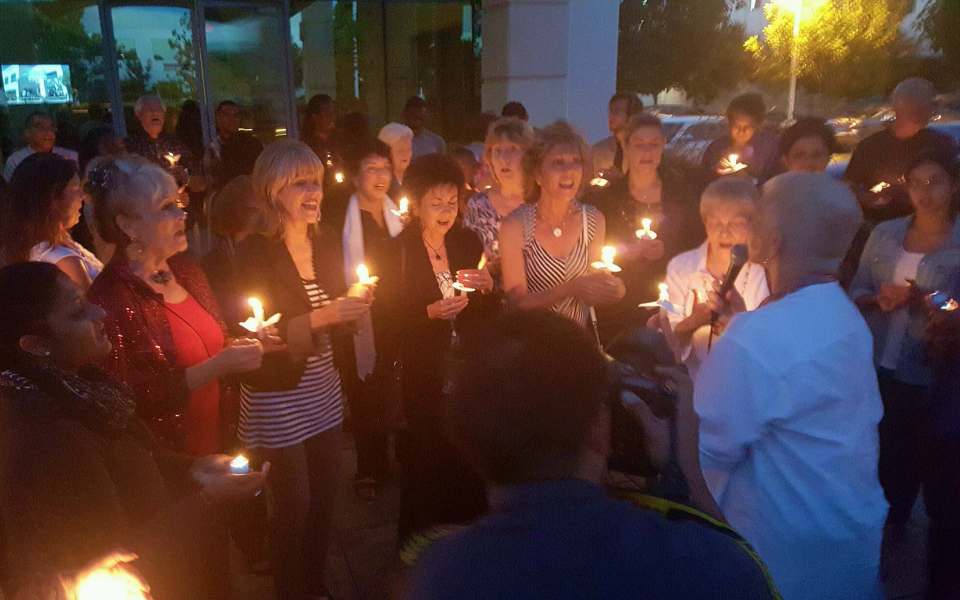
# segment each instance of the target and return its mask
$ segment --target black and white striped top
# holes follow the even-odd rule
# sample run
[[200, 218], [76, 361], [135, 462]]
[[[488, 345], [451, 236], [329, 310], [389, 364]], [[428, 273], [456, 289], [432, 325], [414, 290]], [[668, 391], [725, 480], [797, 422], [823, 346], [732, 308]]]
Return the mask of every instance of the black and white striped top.
[[[536, 293], [548, 290], [587, 273], [589, 268], [588, 246], [594, 237], [596, 228], [596, 208], [591, 205], [584, 205], [574, 200], [574, 205], [579, 209], [582, 217], [586, 219], [588, 239], [584, 240], [582, 233], [570, 254], [563, 260], [555, 258], [543, 249], [535, 237], [536, 213], [536, 204], [522, 204], [512, 214], [520, 220], [523, 227], [524, 245], [523, 252], [528, 291]], [[550, 308], [585, 327], [588, 321], [584, 305], [579, 298], [570, 296], [562, 299]], [[577, 219], [578, 227], [582, 230], [582, 221]]]
[[[343, 419], [343, 404], [340, 378], [334, 364], [328, 336], [320, 354], [308, 357], [305, 370], [297, 387], [288, 391], [274, 392], [258, 392], [245, 385], [240, 385], [241, 406], [238, 428], [238, 438], [247, 448], [280, 448], [292, 446], [342, 423]], [[330, 299], [315, 280], [303, 282], [313, 308], [318, 309], [330, 303]]]

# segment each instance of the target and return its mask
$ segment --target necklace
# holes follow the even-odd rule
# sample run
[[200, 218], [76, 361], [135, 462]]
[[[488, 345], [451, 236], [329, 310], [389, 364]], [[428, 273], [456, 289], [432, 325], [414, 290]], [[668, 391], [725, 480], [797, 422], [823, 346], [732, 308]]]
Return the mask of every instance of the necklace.
[[443, 261], [439, 250], [444, 247], [445, 244], [443, 243], [437, 248], [433, 247], [426, 239], [425, 237], [422, 237], [423, 241], [434, 253], [434, 259], [438, 262]]
[[551, 228], [553, 235], [558, 238], [562, 236], [563, 233], [562, 228], [565, 223], [566, 219], [570, 213], [569, 209], [559, 224], [555, 226], [549, 222], [540, 210], [539, 204], [537, 204], [536, 211], [536, 215], [547, 224], [547, 226]]
[[173, 278], [173, 274], [168, 270], [161, 270], [163, 269], [154, 271], [150, 276], [150, 279], [154, 282], [160, 285], [166, 285], [170, 283]]

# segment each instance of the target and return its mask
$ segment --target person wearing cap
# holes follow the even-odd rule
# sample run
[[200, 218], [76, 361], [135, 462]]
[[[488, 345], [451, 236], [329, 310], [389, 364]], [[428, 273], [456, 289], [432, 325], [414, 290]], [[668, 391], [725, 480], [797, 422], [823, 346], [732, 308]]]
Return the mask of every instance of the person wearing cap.
[[[709, 486], [730, 524], [750, 542], [764, 561], [784, 599], [881, 598], [879, 579], [881, 538], [888, 507], [878, 480], [878, 427], [883, 411], [873, 360], [873, 345], [870, 330], [837, 281], [840, 262], [863, 218], [855, 197], [844, 185], [818, 173], [786, 173], [767, 182], [748, 243], [750, 260], [765, 267], [772, 296], [757, 310], [736, 315], [701, 367], [696, 381], [695, 404], [700, 417], [700, 458]], [[730, 304], [742, 304], [737, 295], [729, 295]]]

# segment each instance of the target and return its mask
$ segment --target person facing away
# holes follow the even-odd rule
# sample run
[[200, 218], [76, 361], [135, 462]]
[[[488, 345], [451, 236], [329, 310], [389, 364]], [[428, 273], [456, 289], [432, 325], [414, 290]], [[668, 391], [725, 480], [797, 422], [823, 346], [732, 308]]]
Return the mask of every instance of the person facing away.
[[619, 137], [620, 131], [631, 117], [641, 113], [644, 108], [643, 103], [635, 93], [617, 92], [611, 98], [608, 104], [608, 127], [612, 135], [602, 140], [594, 145], [591, 150], [595, 171], [610, 176], [621, 176], [627, 167], [624, 163], [624, 154], [623, 145]]
[[761, 185], [780, 172], [779, 140], [776, 136], [762, 130], [766, 115], [766, 106], [760, 94], [752, 93], [735, 97], [728, 106], [726, 116], [728, 124], [728, 133], [715, 140], [706, 149], [703, 159], [703, 166], [710, 180], [718, 177], [722, 161], [735, 154], [739, 162], [747, 165], [745, 172]]
[[414, 135], [412, 140], [413, 158], [428, 154], [446, 154], [446, 144], [443, 138], [425, 128], [426, 121], [428, 114], [427, 103], [422, 97], [414, 96], [408, 99], [403, 112], [404, 123], [412, 130]]
[[41, 111], [37, 111], [28, 116], [24, 132], [24, 136], [27, 146], [11, 154], [7, 159], [3, 169], [3, 179], [8, 183], [12, 180], [13, 174], [18, 165], [27, 157], [35, 153], [55, 153], [76, 163], [78, 162], [78, 154], [74, 151], [56, 146], [57, 128], [53, 117]]
[[[759, 565], [724, 525], [700, 472], [696, 452], [697, 432], [690, 380], [677, 369], [663, 373], [679, 385], [677, 464], [691, 490], [690, 505], [711, 514], [717, 521], [669, 519], [652, 510], [609, 497], [603, 486], [611, 444], [611, 401], [617, 399], [605, 361], [588, 332], [558, 314], [541, 311], [506, 313], [475, 344], [467, 344], [455, 376], [455, 391], [448, 421], [454, 439], [489, 483], [490, 513], [474, 524], [438, 539], [419, 556], [409, 577], [406, 597], [412, 600], [547, 599], [551, 600], [616, 598], [649, 599], [778, 598]], [[640, 398], [627, 395], [632, 414], [648, 432], [662, 425]], [[665, 447], [653, 452], [662, 458], [671, 456], [664, 435]]]
[[765, 267], [772, 296], [757, 310], [743, 313], [740, 295], [731, 293], [727, 300], [740, 311], [699, 369], [695, 401], [700, 420], [700, 461], [713, 493], [731, 525], [753, 545], [784, 597], [793, 600], [816, 600], [880, 598], [879, 575], [881, 537], [887, 506], [877, 477], [878, 425], [883, 411], [873, 365], [871, 333], [863, 319], [837, 282], [840, 261], [863, 217], [854, 197], [842, 184], [818, 173], [788, 173], [768, 181], [748, 243], [750, 260]]

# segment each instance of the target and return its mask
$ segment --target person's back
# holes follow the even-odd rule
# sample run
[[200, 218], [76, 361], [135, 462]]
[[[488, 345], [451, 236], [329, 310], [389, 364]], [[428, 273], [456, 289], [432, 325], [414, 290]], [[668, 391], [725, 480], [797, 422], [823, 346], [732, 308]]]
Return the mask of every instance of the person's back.
[[523, 485], [502, 489], [491, 496], [491, 513], [472, 526], [435, 543], [418, 562], [410, 584], [410, 598], [425, 600], [547, 599], [551, 600], [605, 598], [659, 599], [773, 598], [760, 566], [727, 535], [695, 523], [673, 522], [652, 511], [610, 498], [598, 484], [573, 480]]
[[878, 439], [876, 429], [883, 411], [873, 366], [871, 334], [855, 307], [836, 282], [806, 287], [769, 305], [736, 318], [699, 371], [696, 405], [701, 418], [701, 458], [704, 471], [728, 471], [725, 489], [712, 488], [729, 522], [754, 546], [787, 598], [837, 598], [870, 597], [870, 585], [876, 585], [882, 527], [887, 507], [877, 479]]

